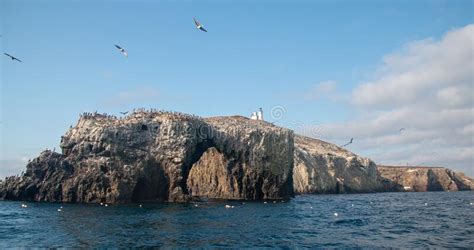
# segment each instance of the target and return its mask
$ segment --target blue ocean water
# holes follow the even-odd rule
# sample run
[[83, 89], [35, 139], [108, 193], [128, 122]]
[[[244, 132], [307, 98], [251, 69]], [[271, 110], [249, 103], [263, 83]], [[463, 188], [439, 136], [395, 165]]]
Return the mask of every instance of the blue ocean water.
[[[431, 192], [429, 193], [391, 193], [336, 195], [302, 195], [284, 203], [262, 202], [207, 202], [184, 204], [143, 204], [141, 209], [138, 204], [109, 206], [74, 204], [28, 203], [28, 208], [21, 208], [22, 202], [0, 201], [0, 248], [15, 247], [133, 247], [149, 246], [194, 247], [398, 247], [402, 248], [425, 247], [451, 248], [456, 247], [474, 248], [474, 205], [469, 204], [474, 201], [474, 192]], [[59, 206], [63, 206], [62, 212], [58, 211]], [[225, 208], [226, 204], [235, 208]]]

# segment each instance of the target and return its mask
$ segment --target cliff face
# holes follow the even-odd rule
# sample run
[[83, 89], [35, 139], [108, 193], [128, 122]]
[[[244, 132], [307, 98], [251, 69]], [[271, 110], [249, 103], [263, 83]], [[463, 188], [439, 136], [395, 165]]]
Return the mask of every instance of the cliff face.
[[382, 179], [377, 170], [375, 163], [369, 159], [360, 157], [348, 151], [333, 144], [318, 140], [302, 136], [296, 135], [294, 157], [295, 165], [293, 171], [294, 189], [296, 193], [349, 193], [370, 192], [383, 191]]
[[0, 199], [62, 202], [109, 203], [119, 203], [153, 201], [184, 201], [201, 198], [258, 200], [263, 199], [287, 199], [298, 193], [348, 193], [390, 191], [443, 191], [474, 190], [474, 180], [445, 168], [376, 166], [370, 159], [358, 156], [336, 145], [294, 134], [290, 130], [274, 126], [266, 122], [250, 120], [240, 116], [208, 118], [204, 119], [193, 116], [166, 112], [151, 112], [139, 111], [123, 118], [94, 114], [82, 115], [76, 126], [70, 129], [61, 139], [62, 154], [46, 150], [28, 164], [25, 174], [19, 177], [9, 177], [0, 182]]
[[406, 167], [384, 166], [379, 165], [378, 169], [382, 177], [386, 178], [390, 182], [386, 182], [385, 189], [388, 191], [412, 191], [416, 192], [435, 191], [455, 191], [474, 190], [474, 180], [461, 173], [457, 173], [447, 168], [421, 167]]
[[76, 126], [70, 129], [61, 139], [62, 154], [46, 151], [27, 165], [26, 173], [19, 177], [10, 177], [0, 184], [0, 198], [64, 202], [98, 202], [119, 203], [145, 201], [184, 201], [195, 198], [256, 199], [285, 199], [293, 196], [292, 182], [293, 156], [293, 131], [273, 126], [263, 122], [254, 121], [241, 117], [225, 117], [204, 119], [187, 115], [164, 112], [151, 112], [139, 111], [120, 119], [99, 114], [81, 116]]

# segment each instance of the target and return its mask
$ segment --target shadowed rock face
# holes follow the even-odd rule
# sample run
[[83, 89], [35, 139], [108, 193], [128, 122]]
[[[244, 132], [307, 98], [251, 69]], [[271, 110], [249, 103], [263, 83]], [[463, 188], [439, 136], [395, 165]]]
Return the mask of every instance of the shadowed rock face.
[[457, 173], [449, 169], [438, 167], [439, 168], [431, 167], [409, 167], [387, 166], [378, 165], [378, 169], [382, 176], [391, 182], [384, 188], [388, 191], [412, 191], [416, 192], [435, 191], [455, 191], [474, 190], [474, 180], [466, 176], [462, 173]]
[[26, 173], [19, 177], [9, 177], [0, 183], [0, 198], [16, 200], [93, 203], [98, 202], [117, 203], [155, 201], [184, 201], [195, 198], [256, 199], [286, 199], [293, 196], [292, 180], [293, 156], [293, 131], [273, 126], [261, 121], [254, 121], [241, 117], [223, 117], [203, 119], [192, 116], [165, 112], [149, 112], [139, 111], [121, 119], [103, 115], [82, 115], [75, 127], [71, 128], [61, 139], [62, 154], [45, 151], [27, 165]]
[[295, 165], [293, 171], [294, 187], [295, 193], [349, 193], [372, 192], [383, 191], [383, 180], [378, 173], [377, 168], [374, 162], [367, 158], [363, 158], [335, 145], [323, 141], [302, 136], [296, 135], [294, 157]]

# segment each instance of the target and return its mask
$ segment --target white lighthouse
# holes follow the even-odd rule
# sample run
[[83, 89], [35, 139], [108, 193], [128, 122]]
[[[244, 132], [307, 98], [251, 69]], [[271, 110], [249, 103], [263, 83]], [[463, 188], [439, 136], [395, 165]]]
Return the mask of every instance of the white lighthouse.
[[250, 119], [255, 120], [262, 120], [263, 122], [263, 112], [262, 108], [258, 108], [260, 109], [256, 112], [253, 112], [250, 117]]
[[259, 108], [259, 111], [257, 111], [257, 120], [262, 120], [263, 122], [263, 112], [262, 108]]

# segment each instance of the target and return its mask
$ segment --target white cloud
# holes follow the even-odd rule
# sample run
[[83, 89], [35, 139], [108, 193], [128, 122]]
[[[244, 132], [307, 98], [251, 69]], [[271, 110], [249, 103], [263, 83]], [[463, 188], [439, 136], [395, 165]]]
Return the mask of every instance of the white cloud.
[[[431, 39], [410, 43], [400, 52], [386, 56], [374, 79], [364, 83], [355, 89], [352, 96], [355, 104], [366, 107], [396, 107], [400, 105], [416, 103], [420, 101], [420, 96], [424, 100], [428, 97], [434, 97], [433, 94], [439, 91], [454, 94], [468, 87], [472, 90], [474, 63], [473, 57], [474, 31], [474, 24], [466, 27], [448, 32], [439, 42]], [[472, 104], [473, 92], [468, 94], [456, 96], [459, 102]]]
[[[323, 139], [343, 142], [354, 136], [354, 144], [348, 148], [361, 154], [372, 158], [377, 162], [385, 164], [404, 164], [442, 165], [474, 176], [474, 24], [449, 31], [440, 40], [427, 39], [410, 43], [397, 52], [384, 57], [382, 62], [370, 81], [362, 82], [352, 92], [352, 101], [359, 115], [355, 121], [335, 124], [326, 124], [322, 129]], [[402, 127], [407, 129], [399, 132]]]

